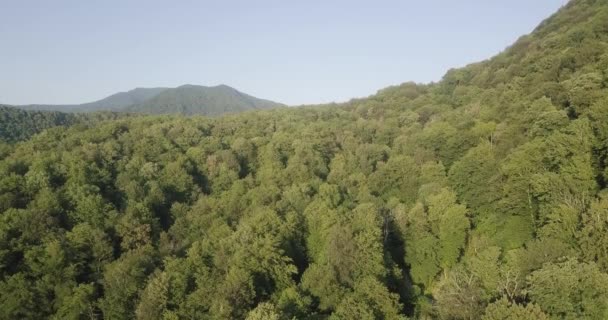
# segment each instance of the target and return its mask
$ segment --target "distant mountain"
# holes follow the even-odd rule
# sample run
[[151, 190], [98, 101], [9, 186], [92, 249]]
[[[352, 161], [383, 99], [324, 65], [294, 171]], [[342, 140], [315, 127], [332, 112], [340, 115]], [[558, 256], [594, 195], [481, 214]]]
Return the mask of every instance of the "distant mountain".
[[137, 104], [152, 98], [168, 89], [169, 88], [138, 88], [125, 92], [118, 93], [98, 101], [81, 105], [84, 108], [88, 111], [106, 110], [111, 111], [118, 111], [130, 105]]
[[118, 111], [128, 106], [142, 102], [152, 98], [168, 88], [137, 88], [126, 92], [120, 92], [112, 95], [100, 100], [88, 103], [71, 105], [45, 105], [41, 104], [23, 105], [17, 107], [22, 109], [29, 110], [57, 111], [66, 112], [83, 112], [106, 111]]
[[211, 87], [191, 85], [184, 85], [176, 88], [139, 88], [126, 92], [118, 93], [98, 101], [75, 105], [25, 105], [16, 107], [27, 110], [73, 112], [119, 111], [154, 114], [174, 114], [215, 116], [225, 113], [233, 113], [251, 110], [269, 109], [284, 106], [282, 104], [250, 96], [226, 85], [220, 85]]
[[167, 89], [151, 99], [126, 107], [123, 111], [156, 114], [171, 114], [176, 113], [188, 115], [194, 115], [198, 114], [212, 116], [228, 113], [235, 113], [250, 110], [269, 109], [284, 106], [278, 103], [254, 97], [241, 92], [231, 87], [224, 85], [210, 87], [191, 85], [185, 85], [172, 89]]

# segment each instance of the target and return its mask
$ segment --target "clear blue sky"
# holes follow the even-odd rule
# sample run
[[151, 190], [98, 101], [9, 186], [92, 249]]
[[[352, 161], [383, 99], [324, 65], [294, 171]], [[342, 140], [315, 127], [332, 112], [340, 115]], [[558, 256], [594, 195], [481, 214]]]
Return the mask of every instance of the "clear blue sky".
[[139, 87], [227, 84], [252, 95], [290, 104], [316, 103], [346, 100], [371, 94], [384, 87], [408, 81], [427, 82], [439, 80], [448, 69], [488, 58], [502, 50], [565, 4], [568, 0], [426, 0], [377, 0], [373, 1], [343, 0], [177, 1], [0, 0], [0, 103], [17, 104], [42, 103], [80, 103], [96, 100], [113, 93]]

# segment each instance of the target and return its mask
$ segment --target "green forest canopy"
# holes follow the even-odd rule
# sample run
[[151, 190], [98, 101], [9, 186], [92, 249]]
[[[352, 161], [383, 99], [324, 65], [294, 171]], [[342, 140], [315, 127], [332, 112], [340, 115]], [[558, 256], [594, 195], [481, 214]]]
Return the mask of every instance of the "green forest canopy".
[[53, 111], [46, 111], [24, 110], [14, 107], [4, 105], [0, 105], [0, 145], [3, 143], [12, 143], [29, 139], [33, 135], [40, 133], [49, 128], [60, 126], [71, 126], [76, 125], [89, 126], [93, 126], [102, 121], [127, 117], [134, 115], [126, 113], [110, 112], [78, 113], [68, 113]]
[[608, 191], [608, 2], [601, 0], [575, 0], [495, 58], [448, 72], [440, 83], [424, 85], [410, 83], [388, 88], [371, 97], [337, 105], [250, 112], [216, 118], [171, 116], [131, 117], [100, 122], [91, 126], [55, 127], [18, 144], [0, 146], [0, 319], [407, 319], [608, 319]]

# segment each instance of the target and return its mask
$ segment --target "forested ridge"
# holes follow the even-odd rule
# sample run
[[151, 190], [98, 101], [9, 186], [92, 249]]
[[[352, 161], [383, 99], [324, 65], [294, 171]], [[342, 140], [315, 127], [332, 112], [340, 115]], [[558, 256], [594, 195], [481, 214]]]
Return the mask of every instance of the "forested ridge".
[[269, 109], [283, 107], [284, 105], [264, 99], [259, 99], [241, 92], [226, 85], [221, 85], [210, 87], [191, 85], [184, 85], [173, 89], [169, 89], [148, 100], [128, 106], [124, 110], [130, 112], [135, 112], [153, 114], [172, 114], [195, 115], [217, 116], [227, 113], [234, 113], [252, 110]]
[[427, 85], [408, 83], [385, 89], [370, 97], [341, 104], [247, 112], [215, 118], [168, 115], [132, 117], [100, 122], [93, 126], [56, 127], [13, 145], [0, 145], [0, 319], [487, 319], [608, 319], [608, 0], [573, 0], [535, 30], [492, 59], [449, 71], [440, 82]]
[[120, 92], [99, 100], [92, 102], [80, 104], [64, 105], [49, 105], [41, 104], [21, 105], [16, 107], [24, 110], [43, 111], [74, 112], [84, 113], [85, 112], [110, 111], [120, 111], [131, 105], [141, 103], [150, 99], [170, 88], [159, 87], [161, 88], [138, 88], [125, 92]]
[[194, 85], [183, 85], [175, 88], [138, 88], [125, 92], [118, 93], [97, 101], [75, 105], [24, 105], [15, 107], [26, 110], [62, 112], [70, 113], [75, 112], [81, 113], [96, 112], [124, 112], [150, 114], [175, 114], [216, 116], [228, 113], [234, 113], [252, 110], [268, 109], [284, 107], [282, 104], [248, 95], [226, 85], [220, 85], [211, 87]]
[[104, 120], [111, 120], [131, 116], [133, 116], [127, 113], [104, 112], [86, 113], [88, 114], [78, 113], [68, 113], [53, 111], [46, 111], [24, 110], [10, 106], [0, 105], [0, 143], [12, 143], [28, 139], [32, 136], [52, 127], [61, 126], [70, 126], [79, 124], [85, 126], [92, 126]]

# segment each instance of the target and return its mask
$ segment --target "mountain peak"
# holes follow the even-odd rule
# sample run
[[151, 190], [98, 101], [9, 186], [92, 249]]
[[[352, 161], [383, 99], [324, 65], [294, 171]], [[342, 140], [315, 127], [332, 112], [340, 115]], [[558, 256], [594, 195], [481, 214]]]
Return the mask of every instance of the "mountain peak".
[[175, 88], [149, 88], [137, 87], [129, 91], [116, 93], [98, 101], [75, 105], [37, 105], [17, 106], [22, 109], [73, 112], [112, 111], [122, 111], [152, 113], [178, 113], [190, 115], [198, 114], [207, 115], [216, 115], [258, 109], [268, 109], [283, 106], [282, 104], [254, 97], [243, 93], [234, 88], [224, 84], [213, 86], [206, 86], [190, 84], [185, 84]]
[[223, 84], [210, 87], [190, 84], [186, 84], [173, 89], [168, 89], [151, 99], [147, 101], [127, 107], [124, 111], [159, 114], [178, 113], [188, 115], [193, 115], [198, 114], [212, 116], [228, 113], [240, 112], [249, 110], [266, 109], [279, 107], [284, 105], [271, 101], [257, 98], [243, 93], [227, 85]]

